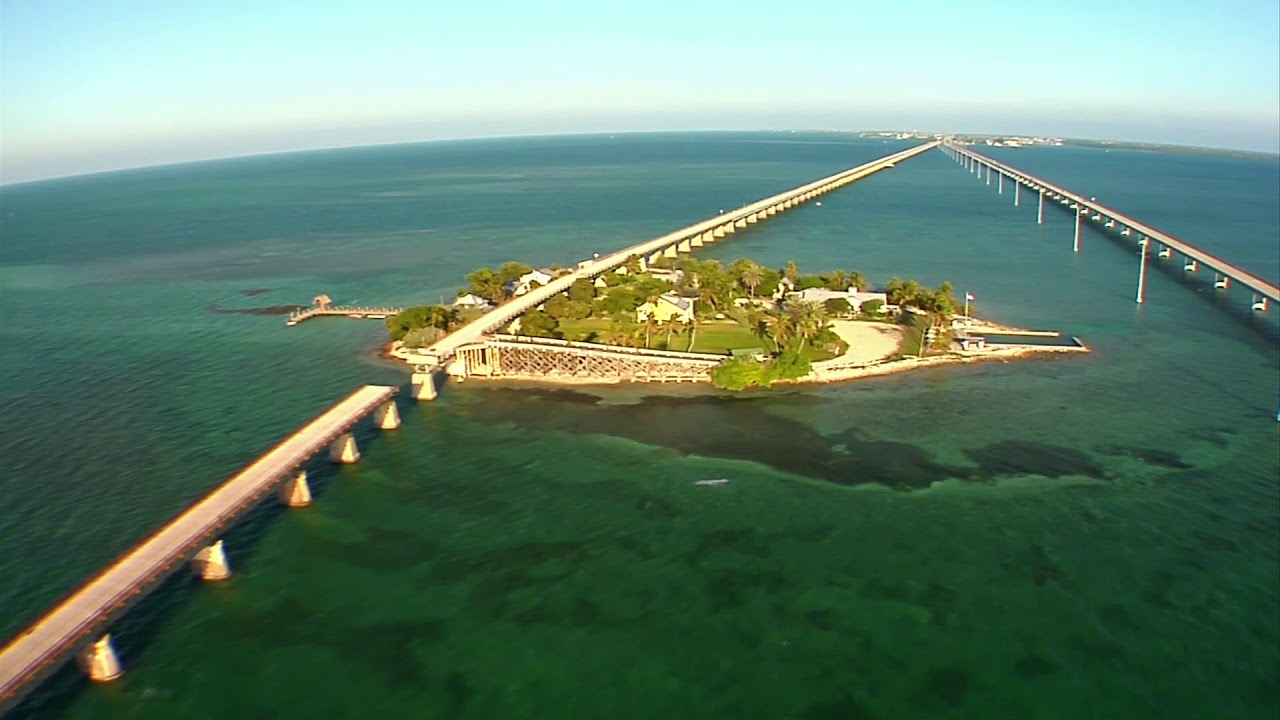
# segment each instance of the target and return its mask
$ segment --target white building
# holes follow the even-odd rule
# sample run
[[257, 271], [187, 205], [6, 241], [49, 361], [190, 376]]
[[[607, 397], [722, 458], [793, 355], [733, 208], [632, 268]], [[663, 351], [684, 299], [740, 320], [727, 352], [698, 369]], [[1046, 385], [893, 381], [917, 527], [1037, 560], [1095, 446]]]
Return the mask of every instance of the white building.
[[512, 284], [510, 291], [513, 296], [519, 296], [525, 294], [530, 291], [535, 283], [539, 285], [547, 285], [553, 278], [552, 272], [547, 268], [527, 272]]
[[465, 293], [458, 296], [452, 304], [457, 307], [475, 307], [482, 308], [487, 307], [491, 304], [485, 299], [470, 293]]
[[821, 305], [832, 299], [842, 299], [849, 302], [854, 312], [860, 312], [863, 304], [876, 299], [887, 306], [887, 294], [880, 292], [858, 292], [854, 286], [845, 291], [822, 288], [809, 288], [802, 291], [787, 294], [787, 300]]

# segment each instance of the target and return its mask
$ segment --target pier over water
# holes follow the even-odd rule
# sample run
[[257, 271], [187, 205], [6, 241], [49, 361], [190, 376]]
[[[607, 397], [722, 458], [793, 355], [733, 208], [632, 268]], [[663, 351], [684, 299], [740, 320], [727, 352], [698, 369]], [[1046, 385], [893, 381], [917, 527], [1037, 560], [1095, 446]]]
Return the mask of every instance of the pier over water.
[[[331, 458], [337, 462], [353, 462], [359, 455], [347, 431], [366, 415], [378, 410], [380, 426], [387, 430], [400, 425], [393, 401], [396, 387], [365, 385], [331, 407], [118, 558], [60, 602], [0, 650], [0, 710], [10, 703], [29, 682], [60, 662], [164, 576], [195, 554], [206, 579], [222, 579], [229, 574], [219, 541], [201, 551], [200, 547], [234, 520], [265, 493], [331, 442]], [[89, 673], [94, 679], [109, 680], [121, 671], [107, 640], [99, 640], [89, 651], [97, 656], [86, 664], [101, 663]]]

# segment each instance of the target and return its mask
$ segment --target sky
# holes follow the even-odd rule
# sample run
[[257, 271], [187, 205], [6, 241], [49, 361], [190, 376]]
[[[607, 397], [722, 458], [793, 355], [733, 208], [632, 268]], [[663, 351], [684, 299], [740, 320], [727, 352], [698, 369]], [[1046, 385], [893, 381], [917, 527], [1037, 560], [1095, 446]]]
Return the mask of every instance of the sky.
[[713, 129], [914, 129], [950, 132], [1028, 134], [1169, 143], [1280, 152], [1280, 4], [1275, 0], [1078, 0], [1072, 3], [978, 0], [846, 0], [771, 2], [748, 0], [358, 0], [222, 0], [208, 3], [167, 0], [0, 0], [0, 183], [210, 158], [324, 147], [501, 135]]

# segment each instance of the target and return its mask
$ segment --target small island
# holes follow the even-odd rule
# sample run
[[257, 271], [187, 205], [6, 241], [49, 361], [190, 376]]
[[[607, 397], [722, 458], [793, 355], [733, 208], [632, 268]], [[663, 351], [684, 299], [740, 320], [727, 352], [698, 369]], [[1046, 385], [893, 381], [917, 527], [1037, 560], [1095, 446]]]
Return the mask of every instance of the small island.
[[[705, 367], [695, 374], [723, 389], [738, 390], [784, 383], [840, 381], [942, 363], [1023, 356], [1032, 353], [1088, 350], [1080, 342], [1052, 342], [1056, 335], [982, 323], [972, 318], [972, 302], [958, 301], [949, 281], [931, 289], [911, 280], [893, 278], [876, 290], [861, 272], [840, 269], [804, 275], [793, 261], [776, 270], [744, 258], [725, 265], [718, 261], [664, 257], [650, 265], [637, 255], [620, 267], [594, 278], [578, 278], [568, 289], [515, 319], [497, 336], [586, 352], [611, 353], [625, 349], [640, 358], [688, 359]], [[452, 305], [415, 306], [387, 319], [391, 356], [413, 363], [416, 349], [426, 347], [462, 324], [573, 270], [554, 266], [538, 269], [513, 260], [496, 269], [482, 268], [469, 274]], [[610, 382], [654, 379], [647, 373], [608, 379], [581, 372], [487, 371], [478, 376], [557, 382]], [[989, 343], [987, 336], [1036, 338], [1030, 343], [1002, 341]], [[459, 377], [477, 376], [464, 370]]]

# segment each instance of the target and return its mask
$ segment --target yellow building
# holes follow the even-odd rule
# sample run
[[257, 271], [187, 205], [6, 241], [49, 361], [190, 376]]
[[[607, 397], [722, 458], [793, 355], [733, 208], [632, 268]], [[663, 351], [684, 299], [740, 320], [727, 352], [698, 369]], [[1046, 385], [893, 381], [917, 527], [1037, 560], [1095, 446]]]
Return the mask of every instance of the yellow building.
[[648, 302], [638, 307], [636, 311], [638, 322], [645, 322], [651, 315], [659, 321], [664, 322], [673, 318], [680, 322], [687, 323], [693, 321], [694, 305], [694, 300], [669, 293], [660, 296], [656, 303]]

